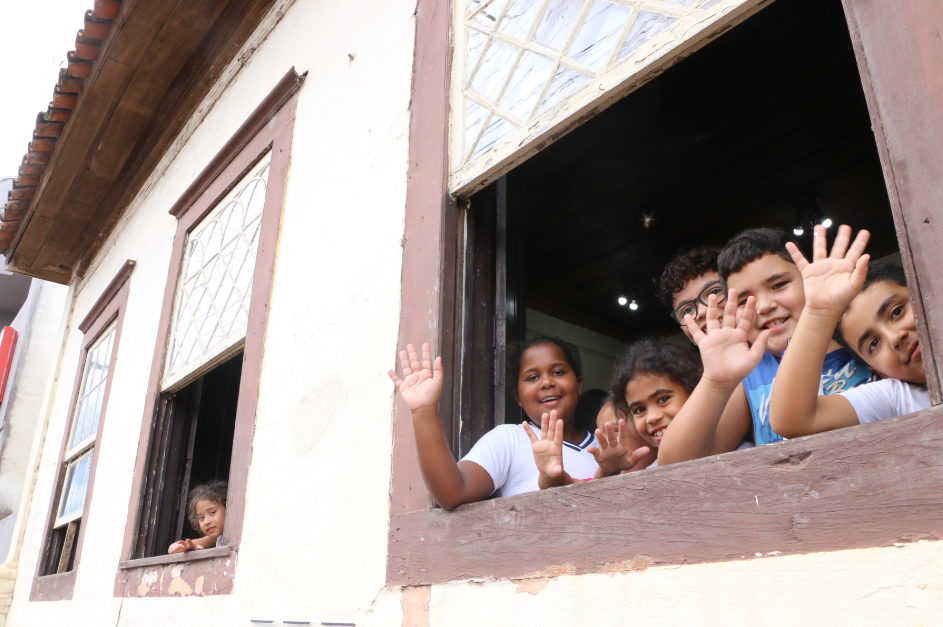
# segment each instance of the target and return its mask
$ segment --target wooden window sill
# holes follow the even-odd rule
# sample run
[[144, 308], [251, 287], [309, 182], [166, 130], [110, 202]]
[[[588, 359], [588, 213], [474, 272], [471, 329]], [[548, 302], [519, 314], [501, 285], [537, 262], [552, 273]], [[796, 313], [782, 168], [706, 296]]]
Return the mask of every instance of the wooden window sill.
[[46, 601], [71, 600], [77, 573], [74, 568], [72, 571], [50, 575], [38, 576], [34, 578], [30, 596], [30, 601]]
[[621, 572], [659, 566], [764, 558], [769, 556], [885, 546], [943, 537], [943, 521], [938, 514], [943, 487], [943, 405], [913, 415], [582, 484], [464, 505], [451, 512], [433, 508], [392, 516], [386, 585], [412, 585], [481, 578], [524, 578], [597, 572]]
[[236, 552], [236, 547], [230, 546], [222, 546], [208, 549], [189, 551], [184, 553], [170, 554], [152, 557], [121, 561], [118, 566], [119, 570], [183, 563], [211, 559], [219, 557], [224, 557]]

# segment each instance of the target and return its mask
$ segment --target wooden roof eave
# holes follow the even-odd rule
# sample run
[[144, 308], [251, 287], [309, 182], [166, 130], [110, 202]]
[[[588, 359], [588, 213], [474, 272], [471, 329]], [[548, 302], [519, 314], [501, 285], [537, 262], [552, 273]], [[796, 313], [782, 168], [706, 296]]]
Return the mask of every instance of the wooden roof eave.
[[68, 283], [74, 275], [82, 275], [125, 210], [207, 93], [276, 0], [125, 0], [91, 68], [77, 68], [88, 73], [58, 140], [50, 146], [51, 155], [27, 203], [18, 203], [19, 226], [7, 249], [7, 267], [17, 272], [60, 283]]

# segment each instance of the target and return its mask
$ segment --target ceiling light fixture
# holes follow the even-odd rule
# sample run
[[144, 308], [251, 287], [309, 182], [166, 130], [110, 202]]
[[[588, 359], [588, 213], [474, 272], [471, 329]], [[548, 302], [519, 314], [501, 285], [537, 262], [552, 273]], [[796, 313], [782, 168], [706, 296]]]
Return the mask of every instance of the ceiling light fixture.
[[618, 303], [620, 306], [624, 306], [628, 303], [628, 299], [624, 296], [619, 296], [618, 299]]

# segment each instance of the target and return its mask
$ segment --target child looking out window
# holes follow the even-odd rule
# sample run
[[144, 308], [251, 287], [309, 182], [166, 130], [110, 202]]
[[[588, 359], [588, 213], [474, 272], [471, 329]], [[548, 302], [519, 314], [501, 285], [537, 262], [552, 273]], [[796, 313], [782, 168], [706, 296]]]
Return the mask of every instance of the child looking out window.
[[[730, 324], [718, 322], [720, 298], [715, 293], [709, 296], [715, 307], [715, 328], [725, 328], [724, 337], [703, 347], [700, 342], [711, 335], [711, 325], [706, 323], [707, 335], [692, 316], [687, 326], [691, 337], [697, 342], [705, 360], [705, 349], [718, 360], [714, 369], [704, 360], [705, 377], [693, 404], [685, 407], [659, 449], [659, 459], [662, 465], [734, 450], [752, 431], [756, 445], [780, 441], [783, 437], [774, 431], [769, 420], [770, 395], [783, 352], [796, 327], [805, 303], [801, 274], [786, 247], [787, 237], [780, 229], [759, 228], [747, 230], [734, 237], [724, 248], [718, 259], [718, 269], [735, 301], [726, 303], [723, 319], [732, 316]], [[866, 383], [872, 376], [865, 364], [857, 360], [837, 343], [831, 342], [819, 376], [825, 394], [832, 394]], [[729, 343], [731, 334], [739, 335], [740, 330], [746, 333], [745, 340], [765, 348], [751, 368], [743, 372], [741, 348]], [[750, 328], [742, 328], [734, 321], [744, 316], [748, 300], [753, 302], [749, 307]], [[735, 309], [726, 314], [732, 303]], [[713, 378], [714, 373], [724, 380]]]
[[[456, 463], [445, 438], [437, 408], [441, 396], [444, 377], [440, 357], [433, 364], [429, 344], [423, 344], [421, 361], [413, 344], [400, 353], [403, 380], [392, 369], [388, 373], [411, 411], [421, 474], [432, 496], [443, 508], [451, 509], [461, 504], [483, 500], [491, 495], [506, 496], [537, 490], [539, 473], [535, 461], [541, 461], [548, 477], [557, 477], [556, 469], [563, 473], [563, 462], [575, 478], [591, 478], [597, 470], [597, 461], [588, 449], [596, 442], [593, 434], [576, 426], [576, 409], [582, 386], [581, 367], [578, 349], [569, 343], [550, 337], [537, 337], [508, 347], [508, 382], [514, 382], [515, 398], [527, 417], [523, 430], [520, 425], [500, 425], [482, 437], [462, 460]], [[537, 426], [538, 421], [541, 425], [542, 439], [536, 436], [529, 425]]]
[[[842, 225], [828, 256], [825, 229], [817, 225], [812, 264], [808, 262], [795, 246], [788, 247], [802, 274], [806, 296], [805, 309], [784, 357], [772, 393], [770, 419], [777, 431], [788, 437], [797, 437], [898, 416], [931, 407], [921, 349], [916, 332], [916, 322], [902, 269], [885, 263], [868, 264], [870, 256], [863, 254], [870, 233], [861, 230], [851, 245], [851, 227]], [[829, 396], [817, 396], [819, 382], [815, 376], [815, 365], [822, 363], [833, 335], [840, 343], [867, 363], [872, 371], [885, 379]]]
[[199, 550], [221, 545], [225, 524], [225, 518], [227, 495], [227, 482], [215, 480], [192, 488], [188, 496], [187, 511], [188, 520], [194, 530], [200, 530], [205, 536], [194, 540], [186, 539], [174, 543], [168, 548], [168, 553], [180, 553], [192, 550]]

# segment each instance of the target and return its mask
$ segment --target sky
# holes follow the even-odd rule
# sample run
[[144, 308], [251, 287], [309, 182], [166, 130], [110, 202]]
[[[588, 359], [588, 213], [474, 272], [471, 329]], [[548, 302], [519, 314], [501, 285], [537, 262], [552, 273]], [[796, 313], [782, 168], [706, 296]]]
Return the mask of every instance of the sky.
[[73, 50], [77, 31], [84, 27], [84, 12], [92, 8], [93, 0], [30, 0], [23, 2], [2, 2], [4, 18], [4, 36], [0, 38], [0, 135], [0, 178], [16, 175], [19, 165], [31, 139], [37, 113], [46, 110], [51, 99], [60, 67], [66, 67], [66, 52]]

